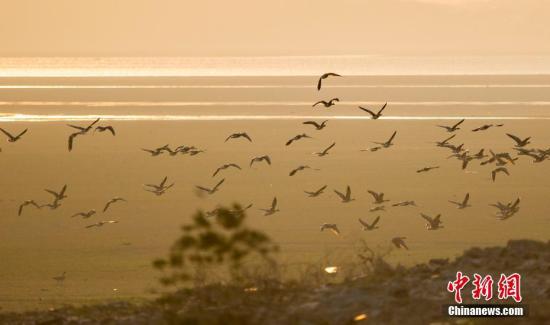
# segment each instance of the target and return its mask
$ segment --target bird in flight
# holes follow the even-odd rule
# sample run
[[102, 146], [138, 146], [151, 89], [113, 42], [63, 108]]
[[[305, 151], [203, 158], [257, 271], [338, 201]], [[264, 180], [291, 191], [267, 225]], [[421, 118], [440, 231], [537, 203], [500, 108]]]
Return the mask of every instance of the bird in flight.
[[427, 222], [426, 226], [428, 230], [436, 230], [442, 228], [441, 223], [442, 223], [440, 219], [441, 218], [441, 214], [439, 214], [435, 217], [433, 218], [429, 216], [422, 213], [420, 213], [421, 217], [427, 221]]
[[348, 185], [346, 190], [346, 194], [345, 195], [342, 193], [336, 190], [333, 191], [338, 195], [338, 197], [341, 199], [342, 203], [347, 203], [355, 200], [355, 199], [351, 197], [351, 189], [349, 185]]
[[491, 156], [492, 157], [487, 160], [480, 162], [482, 163], [479, 164], [484, 165], [495, 162], [496, 160], [496, 165], [499, 166], [503, 166], [507, 164], [509, 162], [513, 164], [515, 164], [515, 160], [519, 159], [517, 158], [512, 158], [510, 154], [506, 152], [500, 153], [495, 154], [492, 150], [489, 150]]
[[220, 186], [224, 183], [225, 179], [223, 179], [217, 183], [212, 189], [200, 186], [196, 186], [196, 188], [206, 192], [209, 194], [213, 194], [218, 191]]
[[472, 156], [473, 159], [477, 159], [479, 160], [484, 158], [488, 156], [485, 154], [484, 153], [484, 149], [480, 149], [480, 151]]
[[484, 131], [492, 127], [502, 127], [503, 125], [504, 124], [499, 124], [495, 125], [491, 124], [486, 124], [472, 130], [472, 132], [475, 132]]
[[250, 136], [245, 132], [240, 132], [242, 133], [234, 133], [228, 136], [225, 141], [226, 142], [231, 139], [234, 139], [241, 138], [241, 137], [246, 139], [250, 142], [252, 142], [252, 140]]
[[318, 130], [321, 130], [325, 128], [328, 121], [329, 120], [324, 120], [324, 121], [320, 123], [320, 124], [314, 121], [306, 121], [301, 124], [307, 125], [311, 125], [315, 127], [317, 131]]
[[303, 191], [310, 197], [316, 197], [323, 193], [324, 191], [327, 187], [327, 185], [324, 185], [316, 191]]
[[464, 209], [468, 207], [470, 207], [472, 206], [468, 204], [470, 196], [467, 192], [462, 202], [453, 201], [449, 200], [450, 203], [457, 205], [457, 208], [460, 209]]
[[113, 204], [120, 201], [123, 202], [128, 202], [123, 198], [119, 197], [115, 197], [108, 201], [104, 207], [103, 212], [106, 212], [109, 207]]
[[522, 139], [517, 136], [508, 133], [505, 134], [516, 142], [515, 146], [516, 148], [520, 148], [525, 146], [531, 142], [529, 141], [532, 138], [530, 137], [529, 137]]
[[320, 157], [324, 157], [324, 156], [328, 155], [330, 149], [332, 149], [335, 145], [336, 144], [335, 142], [333, 143], [329, 146], [323, 150], [324, 151], [313, 153], [316, 155]]
[[391, 239], [391, 242], [398, 248], [402, 248], [402, 247], [408, 250], [409, 249], [406, 244], [404, 240], [407, 238], [405, 237], [395, 237]]
[[394, 204], [391, 205], [394, 207], [396, 207], [401, 206], [399, 207], [406, 206], [417, 206], [415, 202], [416, 201], [409, 200], [411, 201], [404, 201], [398, 202]]
[[314, 107], [318, 105], [318, 104], [322, 104], [324, 107], [328, 108], [335, 105], [335, 102], [339, 102], [340, 101], [339, 98], [333, 98], [328, 101], [322, 100], [315, 103], [311, 106]]
[[461, 120], [455, 124], [451, 126], [436, 125], [439, 127], [446, 129], [447, 132], [454, 132], [460, 129], [461, 128], [457, 127], [465, 121], [465, 119], [463, 119]]
[[49, 189], [45, 189], [45, 191], [53, 195], [55, 200], [58, 201], [68, 197], [65, 194], [67, 188], [67, 184], [66, 186], [65, 184], [59, 192], [55, 192], [55, 191]]
[[385, 211], [385, 206], [381, 205], [379, 205], [370, 209], [369, 208], [369, 212]]
[[372, 142], [379, 145], [383, 148], [388, 148], [394, 144], [392, 143], [397, 133], [397, 131], [394, 131], [390, 138], [385, 142]]
[[358, 218], [358, 220], [362, 226], [362, 228], [364, 231], [368, 231], [378, 229], [377, 225], [380, 219], [380, 216], [377, 216], [374, 221], [370, 224], [364, 221], [360, 218]]
[[111, 126], [97, 126], [94, 131], [94, 132], [99, 131], [97, 132], [102, 132], [109, 131], [113, 136], [117, 135], [115, 133], [115, 129]]
[[275, 196], [272, 202], [271, 207], [267, 209], [261, 209], [259, 210], [264, 211], [264, 216], [267, 216], [272, 215], [279, 211], [280, 211], [277, 207], [278, 202], [276, 197]]
[[449, 141], [456, 137], [456, 134], [454, 134], [442, 141], [437, 141], [435, 142], [436, 146], [441, 147], [449, 147]]
[[270, 165], [271, 165], [271, 160], [269, 156], [267, 155], [263, 155], [265, 156], [254, 157], [250, 162], [250, 166], [251, 168], [253, 164], [257, 162], [266, 161], [267, 164]]
[[114, 224], [119, 222], [120, 221], [113, 220], [110, 220], [106, 221], [101, 221], [94, 224], [89, 225], [84, 228], [92, 228], [94, 227], [99, 228], [106, 224]]
[[48, 207], [52, 210], [54, 210], [58, 208], [61, 204], [59, 202], [61, 201], [56, 199], [52, 202], [54, 203], [40, 205], [40, 208], [47, 207]]
[[157, 156], [161, 154], [165, 151], [169, 151], [167, 152], [171, 153], [171, 151], [168, 146], [168, 144], [164, 146], [154, 149], [146, 149], [142, 148], [141, 150], [147, 152], [151, 154], [152, 157]]
[[241, 170], [241, 167], [238, 165], [234, 163], [228, 163], [230, 164], [225, 164], [217, 168], [215, 172], [213, 173], [212, 177], [214, 177], [221, 171], [227, 169], [231, 167], [236, 168], [240, 170]]
[[39, 209], [42, 208], [33, 200], [25, 200], [19, 207], [18, 212], [18, 216], [21, 216], [22, 213], [25, 206], [31, 205]]
[[326, 73], [320, 76], [319, 80], [318, 78], [317, 88], [318, 92], [321, 88], [322, 86], [322, 80], [326, 79], [327, 78], [332, 76], [333, 77], [343, 77], [340, 75], [335, 73], [329, 72], [330, 73]]
[[517, 198], [512, 204], [512, 202], [505, 204], [498, 202], [494, 204], [490, 204], [490, 206], [493, 206], [500, 210], [499, 211], [496, 216], [501, 220], [505, 220], [509, 218], [518, 212], [520, 208], [519, 209], [520, 198]]
[[173, 187], [174, 183], [167, 185], [166, 184], [168, 178], [166, 175], [165, 177], [161, 182], [159, 185], [151, 184], [145, 184], [145, 186], [149, 187], [149, 188], [145, 190], [151, 192], [159, 196], [165, 193], [169, 188]]
[[95, 119], [92, 123], [85, 127], [68, 124], [68, 126], [78, 130], [77, 132], [71, 134], [68, 139], [68, 151], [72, 151], [74, 139], [78, 136], [81, 135], [85, 135], [92, 129], [94, 125], [100, 121], [100, 118]]
[[376, 113], [369, 109], [359, 106], [359, 110], [360, 109], [370, 114], [372, 119], [378, 119], [382, 116], [382, 112], [383, 112], [387, 105], [387, 101], [379, 110], [377, 113], [376, 111]]
[[294, 169], [289, 173], [289, 176], [293, 176], [299, 171], [301, 171], [305, 169], [310, 169], [317, 170], [319, 169], [314, 169], [307, 165], [301, 165]]
[[440, 166], [432, 166], [430, 167], [425, 167], [418, 170], [415, 172], [420, 173], [427, 172], [431, 170], [440, 168]]
[[340, 235], [340, 232], [336, 224], [324, 223], [320, 226], [320, 231], [329, 230], [336, 235]]
[[95, 214], [96, 214], [96, 211], [93, 209], [86, 212], [80, 212], [75, 214], [71, 216], [71, 218], [79, 216], [83, 216], [81, 217], [85, 219], [89, 218]]
[[493, 182], [494, 182], [498, 173], [503, 173], [509, 176], [510, 175], [506, 167], [499, 167], [495, 169], [491, 172]]
[[15, 136], [11, 134], [7, 131], [2, 128], [0, 128], [0, 131], [5, 134], [8, 138], [7, 141], [12, 143], [17, 141], [21, 139], [21, 137], [29, 130], [27, 129], [26, 129], [21, 132], [17, 135]]
[[52, 279], [55, 280], [58, 284], [62, 284], [65, 281], [66, 277], [66, 272], [63, 272], [61, 275], [53, 277]]
[[288, 146], [294, 142], [303, 138], [311, 138], [311, 137], [304, 133], [303, 134], [299, 134], [288, 140], [285, 145]]
[[375, 192], [371, 190], [368, 190], [368, 194], [369, 193], [373, 196], [374, 200], [374, 204], [384, 204], [382, 203], [387, 202], [390, 200], [384, 200], [384, 193], [380, 192], [380, 193]]

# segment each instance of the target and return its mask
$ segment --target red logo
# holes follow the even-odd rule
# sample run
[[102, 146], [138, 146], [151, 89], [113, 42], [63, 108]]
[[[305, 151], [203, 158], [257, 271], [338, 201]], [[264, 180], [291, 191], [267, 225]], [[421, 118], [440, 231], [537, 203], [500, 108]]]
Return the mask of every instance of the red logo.
[[[501, 274], [497, 287], [498, 287], [498, 299], [504, 300], [510, 298], [514, 299], [518, 303], [522, 301], [521, 290], [521, 275], [517, 273], [514, 273], [508, 276]], [[476, 273], [472, 276], [474, 277], [472, 284], [474, 287], [472, 291], [472, 299], [479, 300], [483, 297], [487, 302], [493, 298], [493, 286], [494, 282], [491, 275], [485, 275], [484, 277]], [[458, 270], [455, 280], [448, 282], [447, 291], [454, 294], [454, 299], [456, 303], [462, 303], [462, 299], [461, 290], [470, 282], [470, 278]]]

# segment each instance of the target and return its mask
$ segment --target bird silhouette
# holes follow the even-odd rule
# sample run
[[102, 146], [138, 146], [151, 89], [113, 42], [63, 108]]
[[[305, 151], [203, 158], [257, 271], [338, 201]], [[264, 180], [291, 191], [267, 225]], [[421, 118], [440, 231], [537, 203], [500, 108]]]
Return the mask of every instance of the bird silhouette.
[[275, 196], [272, 202], [271, 207], [267, 209], [262, 209], [260, 208], [261, 211], [264, 211], [264, 216], [267, 216], [275, 214], [275, 213], [280, 211], [277, 207], [278, 202], [276, 197]]
[[7, 141], [13, 143], [21, 139], [22, 136], [26, 133], [27, 133], [28, 129], [23, 130], [23, 131], [16, 135], [15, 136], [10, 133], [4, 129], [0, 127], [0, 131], [5, 134], [8, 137]]
[[257, 162], [266, 161], [267, 164], [270, 165], [271, 165], [271, 160], [269, 156], [267, 155], [263, 155], [265, 156], [254, 157], [250, 162], [250, 166], [251, 168], [253, 164]]
[[312, 105], [312, 107], [314, 107], [320, 104], [321, 104], [325, 107], [328, 108], [335, 105], [335, 102], [339, 102], [340, 101], [339, 98], [333, 98], [328, 101], [322, 100], [317, 102]]
[[324, 156], [328, 155], [330, 149], [332, 149], [335, 145], [336, 144], [334, 141], [333, 143], [323, 150], [324, 151], [319, 152], [315, 152], [314, 154], [320, 157], [324, 157]]
[[433, 218], [429, 216], [422, 213], [420, 213], [421, 217], [427, 221], [427, 222], [426, 226], [428, 230], [437, 230], [444, 227], [440, 225], [442, 223], [440, 219], [441, 218], [441, 214], [439, 214], [435, 217]]
[[387, 101], [377, 112], [373, 112], [372, 110], [359, 106], [359, 110], [360, 109], [370, 114], [372, 119], [378, 119], [382, 116], [382, 112], [383, 112], [387, 105]]
[[338, 195], [338, 197], [341, 199], [342, 203], [347, 203], [355, 200], [355, 199], [351, 197], [351, 189], [349, 185], [348, 185], [346, 189], [346, 193], [345, 195], [342, 193], [336, 190], [333, 191]]
[[462, 202], [453, 201], [449, 200], [450, 203], [457, 205], [457, 208], [460, 209], [464, 209], [468, 207], [470, 207], [472, 206], [468, 204], [470, 196], [469, 192], [468, 194], [467, 192]]
[[252, 142], [252, 140], [250, 136], [245, 132], [240, 132], [242, 133], [234, 133], [228, 136], [225, 141], [226, 142], [231, 139], [244, 138], [248, 140], [250, 142]]
[[234, 163], [227, 163], [229, 164], [225, 164], [217, 168], [215, 172], [213, 173], [212, 177], [214, 177], [221, 171], [227, 169], [231, 167], [241, 170], [241, 167], [238, 165]]
[[461, 120], [455, 124], [451, 126], [436, 125], [439, 127], [446, 129], [447, 132], [454, 132], [460, 129], [458, 126], [462, 124], [465, 120], [466, 119], [463, 119]]
[[316, 197], [323, 193], [324, 191], [327, 187], [327, 185], [324, 185], [316, 191], [303, 191], [310, 197]]
[[320, 227], [320, 231], [329, 230], [336, 235], [340, 235], [340, 232], [336, 224], [327, 223], [323, 223]]
[[209, 194], [213, 194], [218, 191], [220, 186], [224, 183], [225, 179], [221, 179], [212, 189], [201, 186], [196, 186], [196, 188], [206, 192]]
[[114, 197], [106, 203], [104, 207], [103, 212], [106, 212], [112, 204], [113, 204], [120, 201], [121, 202], [127, 202], [124, 198], [118, 197]]
[[404, 248], [407, 250], [409, 249], [404, 240], [407, 238], [405, 237], [395, 237], [391, 239], [391, 242], [398, 248]]
[[371, 223], [370, 224], [364, 221], [360, 218], [358, 218], [358, 220], [362, 226], [362, 229], [365, 231], [369, 231], [373, 230], [378, 229], [377, 225], [380, 219], [380, 216], [377, 216], [373, 222]]
[[303, 138], [311, 138], [311, 137], [304, 133], [295, 136], [287, 141], [285, 144], [287, 146], [291, 145], [294, 142], [299, 140]]
[[520, 148], [525, 146], [531, 142], [529, 141], [532, 138], [530, 137], [529, 137], [522, 139], [515, 135], [508, 133], [505, 134], [516, 142], [515, 147]]
[[320, 76], [319, 80], [318, 78], [317, 88], [318, 92], [321, 88], [322, 86], [322, 81], [327, 78], [332, 76], [335, 77], [343, 77], [340, 75], [335, 73], [329, 72], [330, 73], [326, 73]]
[[103, 132], [108, 131], [114, 136], [116, 135], [115, 130], [112, 126], [97, 126], [94, 131], [95, 133], [95, 131], [99, 132]]
[[321, 130], [325, 128], [328, 121], [329, 120], [325, 120], [320, 123], [320, 124], [314, 121], [306, 121], [301, 124], [307, 125], [311, 125], [315, 127], [317, 131], [318, 130]]

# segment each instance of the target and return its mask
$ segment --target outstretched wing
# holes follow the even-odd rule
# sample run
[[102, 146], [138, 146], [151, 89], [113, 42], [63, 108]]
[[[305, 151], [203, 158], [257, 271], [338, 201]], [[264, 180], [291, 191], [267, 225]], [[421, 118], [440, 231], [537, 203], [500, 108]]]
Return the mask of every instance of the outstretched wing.
[[465, 119], [460, 120], [457, 124], [456, 122], [455, 126], [454, 124], [452, 128], [456, 128], [457, 127], [465, 121]]
[[342, 199], [340, 200], [345, 200], [346, 198], [346, 196], [342, 193], [337, 190], [334, 190], [334, 192]]
[[395, 137], [397, 133], [397, 131], [394, 131], [394, 132], [390, 138], [387, 142], [387, 143], [391, 143]]
[[90, 124], [87, 128], [87, 129], [91, 129], [94, 125], [100, 121], [100, 118], [98, 118]]
[[470, 197], [469, 193], [467, 193], [462, 203], [464, 205], [466, 205], [468, 202]]
[[25, 134], [28, 130], [29, 129], [25, 129], [25, 130], [18, 134], [16, 138], [18, 138]]
[[5, 135], [11, 139], [14, 138], [10, 133], [5, 130], [1, 128], [0, 127], [0, 131], [4, 133]]
[[315, 126], [316, 128], [320, 128], [322, 126], [314, 121], [307, 121], [305, 122], [301, 123], [307, 125], [309, 125], [307, 124]]
[[220, 187], [218, 186], [221, 186], [221, 184], [223, 184], [225, 180], [225, 178], [223, 179], [216, 184], [213, 190], [215, 191], [216, 190]]
[[325, 154], [332, 148], [334, 147], [336, 143], [335, 142], [333, 143], [328, 147], [325, 149], [324, 149], [322, 153]]
[[522, 140], [518, 137], [512, 134], [508, 133], [506, 133], [507, 136], [511, 138], [518, 144], [522, 142]]
[[364, 108], [360, 106], [358, 108], [368, 113], [372, 116], [374, 117], [376, 114], [370, 110], [366, 108]]
[[387, 105], [387, 101], [381, 108], [378, 112], [377, 116], [378, 115], [381, 115], [382, 111], [383, 112]]
[[371, 227], [372, 227], [376, 226], [380, 219], [380, 216], [377, 216], [375, 220], [372, 222]]
[[275, 196], [272, 202], [271, 209], [274, 210], [275, 210], [275, 209], [277, 206], [277, 199]]

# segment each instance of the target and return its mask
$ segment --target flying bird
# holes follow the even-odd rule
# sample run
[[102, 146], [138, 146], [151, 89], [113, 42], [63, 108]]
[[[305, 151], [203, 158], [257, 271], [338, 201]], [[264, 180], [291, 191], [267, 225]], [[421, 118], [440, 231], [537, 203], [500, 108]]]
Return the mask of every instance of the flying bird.
[[149, 187], [149, 188], [145, 190], [151, 192], [159, 196], [165, 193], [169, 188], [173, 187], [175, 183], [169, 184], [171, 185], [166, 185], [166, 183], [168, 178], [166, 175], [159, 185], [151, 184], [145, 184], [145, 186]]
[[334, 147], [336, 143], [335, 142], [333, 143], [329, 146], [323, 150], [324, 151], [313, 153], [316, 155], [320, 157], [322, 157], [328, 155], [329, 150], [333, 148]]
[[384, 200], [384, 193], [380, 192], [380, 193], [375, 192], [371, 190], [368, 190], [368, 193], [370, 193], [374, 199], [374, 204], [384, 204], [382, 203], [387, 202], [390, 200]]
[[317, 131], [318, 130], [321, 130], [325, 128], [328, 121], [329, 120], [324, 120], [324, 121], [320, 123], [320, 124], [314, 121], [306, 121], [301, 124], [307, 125], [311, 125], [315, 127]]
[[103, 212], [106, 212], [109, 207], [113, 204], [120, 201], [123, 202], [128, 202], [123, 198], [119, 197], [115, 197], [108, 201], [104, 207]]
[[226, 142], [231, 139], [234, 139], [241, 138], [241, 137], [246, 139], [250, 142], [252, 142], [252, 140], [250, 136], [245, 132], [240, 132], [242, 133], [234, 133], [228, 136], [225, 141]]
[[397, 131], [394, 131], [390, 138], [385, 142], [374, 142], [372, 143], [378, 144], [382, 147], [384, 148], [388, 148], [394, 144], [392, 143], [397, 133]]
[[72, 152], [74, 140], [77, 136], [84, 135], [86, 135], [93, 127], [94, 125], [100, 121], [100, 118], [95, 119], [92, 123], [85, 127], [68, 124], [67, 126], [78, 130], [77, 132], [70, 134], [69, 138], [68, 139], [68, 150]]
[[22, 213], [25, 206], [31, 205], [39, 209], [42, 208], [33, 200], [25, 200], [19, 207], [18, 212], [18, 216], [21, 216]]
[[268, 216], [273, 214], [279, 211], [280, 211], [277, 207], [277, 199], [275, 196], [272, 202], [271, 207], [267, 209], [260, 209], [260, 210], [264, 211], [264, 216]]
[[379, 205], [370, 209], [369, 208], [369, 212], [385, 211], [385, 206], [381, 205]]
[[97, 126], [94, 131], [102, 132], [109, 131], [113, 136], [117, 135], [115, 133], [115, 129], [111, 126]]
[[110, 220], [106, 221], [101, 221], [94, 224], [89, 225], [84, 228], [90, 228], [97, 227], [97, 228], [101, 227], [106, 224], [114, 224], [119, 222], [120, 221], [113, 220]]
[[294, 142], [295, 141], [299, 140], [303, 138], [311, 138], [311, 137], [304, 133], [295, 136], [287, 141], [285, 145], [288, 146]]
[[460, 129], [461, 128], [457, 127], [465, 121], [465, 119], [463, 119], [461, 120], [455, 124], [451, 126], [436, 125], [439, 127], [446, 129], [447, 132], [454, 132]]
[[532, 138], [530, 137], [529, 137], [522, 139], [517, 136], [508, 133], [505, 134], [516, 142], [515, 146], [516, 148], [520, 148], [525, 146], [531, 142], [529, 141]]
[[404, 240], [407, 238], [405, 237], [395, 237], [391, 239], [391, 242], [398, 248], [402, 248], [402, 247], [408, 250], [409, 249], [406, 244]]
[[495, 181], [497, 173], [503, 173], [509, 176], [510, 175], [507, 169], [508, 168], [503, 167], [499, 167], [495, 169], [491, 172], [493, 182]]
[[[314, 169], [307, 165], [301, 165], [294, 169], [289, 173], [289, 176], [293, 176], [299, 171], [301, 171], [305, 169]], [[319, 169], [315, 169], [313, 170], [317, 170]]]
[[329, 230], [335, 234], [336, 235], [340, 235], [340, 232], [336, 224], [324, 223], [323, 223], [320, 228], [320, 231]]
[[495, 125], [491, 124], [486, 124], [472, 130], [472, 132], [475, 132], [484, 131], [492, 127], [502, 127], [503, 125], [504, 124], [499, 124]]
[[437, 216], [433, 218], [422, 213], [420, 213], [421, 217], [427, 221], [427, 222], [426, 226], [428, 230], [436, 230], [442, 228], [441, 223], [442, 223], [440, 219], [441, 218], [441, 214], [438, 214]]
[[436, 146], [441, 147], [448, 147], [449, 143], [449, 141], [456, 137], [456, 134], [453, 134], [453, 135], [449, 137], [442, 141], [436, 141]]
[[440, 166], [432, 166], [430, 167], [425, 167], [418, 170], [415, 172], [420, 173], [427, 172], [431, 170], [440, 168]]
[[71, 216], [71, 218], [79, 216], [83, 216], [81, 217], [85, 219], [89, 218], [95, 214], [96, 214], [96, 211], [93, 209], [86, 212], [80, 212], [75, 214]]
[[375, 220], [370, 224], [364, 221], [360, 218], [358, 218], [358, 220], [362, 226], [362, 228], [364, 231], [368, 231], [378, 229], [377, 225], [380, 219], [380, 216], [377, 216]]
[[333, 98], [328, 101], [322, 100], [317, 102], [312, 105], [312, 107], [314, 107], [320, 104], [321, 104], [325, 107], [328, 108], [335, 105], [335, 102], [339, 102], [340, 101], [339, 98]]
[[387, 105], [387, 101], [379, 110], [377, 113], [376, 111], [376, 113], [369, 109], [359, 106], [359, 110], [360, 109], [370, 114], [372, 119], [378, 119], [382, 116], [382, 112], [383, 112]]
[[416, 201], [409, 200], [411, 201], [404, 201], [398, 202], [394, 204], [392, 204], [393, 207], [412, 206], [417, 206], [415, 202]]
[[331, 76], [336, 77], [343, 77], [340, 75], [335, 73], [329, 72], [330, 73], [326, 73], [320, 76], [319, 80], [318, 78], [317, 88], [318, 92], [321, 88], [322, 84], [322, 80], [323, 80]]
[[468, 207], [470, 207], [472, 206], [468, 204], [470, 196], [467, 192], [462, 202], [453, 201], [449, 200], [450, 203], [457, 205], [457, 208], [460, 209], [464, 209]]
[[310, 192], [312, 191], [303, 191], [310, 197], [316, 197], [323, 193], [324, 191], [327, 187], [327, 185], [325, 185], [316, 191]]
[[27, 129], [26, 129], [21, 132], [17, 135], [15, 136], [11, 134], [7, 131], [2, 128], [0, 128], [0, 131], [4, 133], [8, 138], [7, 141], [12, 143], [17, 141], [21, 139], [21, 137], [29, 130]]
[[338, 197], [341, 199], [342, 203], [347, 203], [352, 201], [356, 199], [352, 198], [351, 197], [351, 189], [349, 185], [348, 185], [346, 190], [346, 194], [345, 195], [342, 193], [336, 190], [333, 191], [338, 195]]
[[68, 197], [67, 196], [65, 193], [67, 189], [67, 185], [64, 185], [60, 191], [58, 192], [49, 189], [45, 189], [45, 191], [53, 195], [55, 200], [58, 201]]
[[217, 168], [215, 172], [213, 173], [212, 177], [214, 177], [221, 171], [227, 169], [231, 167], [241, 170], [241, 167], [238, 165], [234, 163], [228, 163], [230, 164], [225, 164]]
[[213, 194], [218, 191], [220, 186], [224, 183], [225, 179], [223, 179], [217, 183], [212, 189], [200, 186], [196, 186], [196, 188], [206, 192], [209, 194]]
[[267, 155], [263, 155], [265, 156], [254, 157], [250, 162], [250, 168], [256, 162], [267, 161], [265, 162], [269, 165], [271, 165], [271, 160], [269, 156]]

